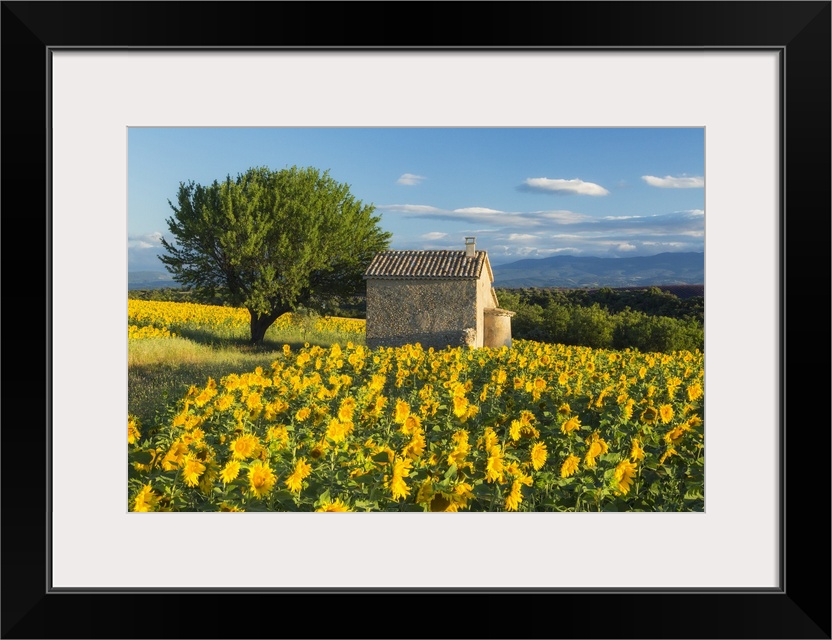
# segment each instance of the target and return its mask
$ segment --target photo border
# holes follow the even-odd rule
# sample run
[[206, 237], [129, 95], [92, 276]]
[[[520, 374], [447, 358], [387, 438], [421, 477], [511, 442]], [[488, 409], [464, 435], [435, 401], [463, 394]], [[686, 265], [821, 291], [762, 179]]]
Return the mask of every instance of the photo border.
[[[6, 314], [16, 342], [22, 333], [46, 336], [44, 359], [16, 357], [6, 381], [2, 460], [2, 579], [2, 637], [130, 637], [136, 633], [135, 617], [146, 611], [147, 624], [138, 631], [142, 637], [219, 637], [285, 635], [272, 620], [262, 619], [238, 627], [233, 615], [188, 615], [188, 604], [216, 614], [235, 592], [221, 589], [157, 593], [55, 592], [49, 589], [48, 555], [50, 459], [49, 455], [51, 322], [50, 255], [51, 178], [48, 111], [50, 52], [66, 47], [94, 49], [145, 47], [203, 50], [232, 48], [419, 50], [427, 48], [481, 50], [500, 48], [660, 50], [696, 47], [705, 50], [769, 49], [782, 52], [781, 188], [781, 417], [781, 589], [730, 593], [693, 589], [686, 593], [611, 593], [600, 588], [563, 593], [413, 589], [398, 593], [368, 589], [272, 593], [268, 590], [245, 590], [247, 608], [270, 607], [295, 613], [301, 597], [313, 597], [327, 618], [309, 620], [310, 637], [346, 637], [350, 622], [357, 618], [372, 620], [355, 626], [362, 637], [435, 636], [571, 637], [830, 638], [829, 521], [804, 510], [807, 498], [829, 512], [829, 432], [825, 421], [804, 439], [803, 430], [817, 422], [817, 398], [828, 398], [828, 379], [805, 378], [803, 351], [817, 352], [820, 336], [829, 336], [828, 315], [801, 312], [792, 325], [786, 325], [786, 290], [808, 281], [828, 295], [830, 184], [830, 2], [667, 2], [481, 3], [474, 17], [464, 9], [465, 21], [452, 18], [447, 3], [412, 3], [415, 13], [392, 47], [386, 34], [367, 35], [359, 28], [379, 6], [334, 2], [322, 13], [320, 3], [201, 3], [195, 17], [194, 3], [97, 3], [3, 2], [2, 7], [2, 68], [5, 177], [6, 238], [18, 245], [23, 237], [45, 252], [7, 253], [6, 297], [29, 310], [26, 326]], [[314, 22], [314, 28], [273, 28], [241, 14], [240, 5], [277, 7], [296, 26]], [[468, 620], [445, 626], [437, 609], [464, 595]], [[788, 418], [797, 437], [786, 449], [786, 373], [790, 362], [799, 391], [788, 405]], [[553, 30], [549, 20], [528, 21], [529, 8], [553, 6], [568, 29]], [[11, 199], [22, 191], [30, 201], [42, 197], [46, 215], [15, 215], [20, 205]], [[32, 414], [45, 409], [46, 428], [38, 429]], [[122, 614], [114, 620], [98, 613], [107, 605]], [[31, 468], [42, 451], [46, 472]], [[787, 465], [798, 472], [791, 483], [785, 481]], [[817, 272], [818, 256], [826, 258], [822, 277]], [[604, 21], [586, 22], [603, 8]], [[522, 604], [504, 598], [523, 594]], [[42, 310], [41, 321], [33, 318], [32, 309]]]

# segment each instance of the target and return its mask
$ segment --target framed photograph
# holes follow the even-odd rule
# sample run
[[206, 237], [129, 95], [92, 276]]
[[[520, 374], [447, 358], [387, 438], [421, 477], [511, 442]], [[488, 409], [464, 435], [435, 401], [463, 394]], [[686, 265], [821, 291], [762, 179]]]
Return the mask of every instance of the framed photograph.
[[[45, 335], [43, 357], [9, 348], [3, 456], [2, 637], [350, 637], [345, 626], [354, 622], [359, 636], [695, 638], [830, 638], [829, 428], [817, 422], [817, 399], [828, 395], [803, 353], [816, 353], [830, 326], [815, 297], [829, 292], [828, 267], [830, 202], [830, 2], [575, 2], [478, 4], [3, 2], [2, 11], [6, 231], [7, 255], [6, 298], [27, 308], [7, 313], [7, 345], [27, 344], [22, 335]], [[704, 132], [706, 501], [704, 511], [683, 513], [341, 514], [334, 526], [315, 514], [129, 513], [125, 505], [126, 311], [130, 131], [223, 128], [551, 129], [692, 129]], [[396, 8], [408, 14], [393, 36], [366, 27]], [[13, 322], [18, 313], [36, 318], [37, 328]], [[327, 613], [305, 619], [301, 603]], [[791, 361], [793, 391], [787, 405], [787, 364]], [[440, 622], [461, 603], [467, 615]]]

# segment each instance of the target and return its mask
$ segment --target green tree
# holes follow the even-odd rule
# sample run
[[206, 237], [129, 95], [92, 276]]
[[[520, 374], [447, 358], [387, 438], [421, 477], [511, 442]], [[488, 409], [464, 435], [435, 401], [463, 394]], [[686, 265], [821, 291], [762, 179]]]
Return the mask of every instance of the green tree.
[[192, 181], [180, 184], [175, 205], [169, 200], [175, 215], [166, 221], [174, 241], [161, 240], [166, 254], [159, 257], [177, 282], [192, 288], [199, 299], [222, 299], [233, 305], [246, 308], [250, 312], [251, 343], [262, 343], [266, 331], [280, 315], [315, 300], [354, 295], [364, 288], [363, 273], [375, 253], [388, 247], [391, 234], [381, 230], [373, 205], [365, 205], [351, 195], [349, 185], [336, 182], [327, 171], [294, 167], [277, 171], [257, 166], [233, 178], [203, 186]]
[[612, 347], [614, 322], [611, 316], [599, 304], [595, 303], [589, 307], [574, 306], [569, 311], [569, 318], [563, 343], [571, 345], [586, 346], [598, 349], [603, 349]]
[[516, 291], [502, 289], [498, 294], [501, 308], [514, 311], [516, 315], [511, 320], [511, 328], [512, 336], [517, 339], [526, 339], [547, 342], [550, 337], [543, 323], [543, 308], [538, 304], [530, 304]]

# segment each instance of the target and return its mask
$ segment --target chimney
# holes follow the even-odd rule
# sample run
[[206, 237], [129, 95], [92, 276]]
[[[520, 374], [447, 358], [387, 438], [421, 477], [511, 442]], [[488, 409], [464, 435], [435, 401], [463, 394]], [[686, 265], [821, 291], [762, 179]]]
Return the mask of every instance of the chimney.
[[476, 237], [465, 237], [465, 256], [472, 258], [476, 256], [476, 243], [475, 245]]

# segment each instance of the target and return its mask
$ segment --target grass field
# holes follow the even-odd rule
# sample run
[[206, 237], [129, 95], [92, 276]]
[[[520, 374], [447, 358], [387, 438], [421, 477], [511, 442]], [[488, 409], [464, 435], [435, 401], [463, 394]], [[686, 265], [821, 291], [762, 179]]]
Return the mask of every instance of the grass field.
[[[347, 319], [327, 319], [312, 315], [288, 314], [280, 319], [267, 331], [263, 345], [250, 345], [247, 312], [218, 307], [188, 303], [129, 301], [128, 327], [142, 329], [151, 337], [128, 339], [128, 411], [148, 425], [164, 417], [167, 406], [183, 397], [191, 385], [203, 385], [208, 378], [218, 380], [229, 374], [252, 370], [259, 366], [268, 368], [287, 344], [296, 350], [306, 344], [328, 347], [335, 343], [364, 344], [363, 321]], [[153, 337], [153, 332], [165, 331], [173, 337]]]

